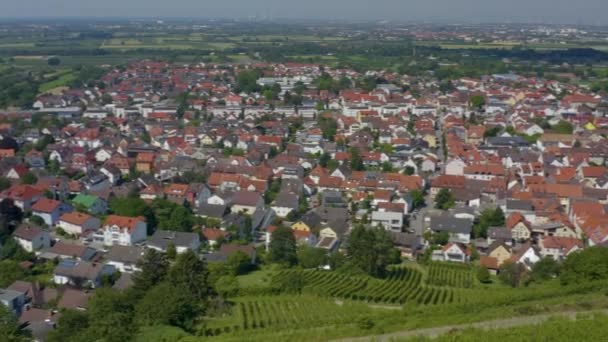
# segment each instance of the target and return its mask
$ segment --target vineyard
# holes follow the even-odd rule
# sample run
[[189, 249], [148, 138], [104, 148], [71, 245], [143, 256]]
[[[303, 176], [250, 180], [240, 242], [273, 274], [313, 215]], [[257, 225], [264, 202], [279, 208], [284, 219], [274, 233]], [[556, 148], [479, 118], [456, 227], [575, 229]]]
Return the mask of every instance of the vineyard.
[[215, 336], [226, 333], [234, 333], [262, 329], [278, 329], [312, 327], [351, 323], [355, 320], [368, 314], [370, 310], [365, 304], [348, 302], [339, 305], [333, 300], [310, 295], [293, 296], [242, 297], [235, 301], [230, 315], [212, 320], [206, 323], [205, 334]]
[[[423, 282], [423, 272], [410, 268], [403, 267], [392, 270], [386, 279], [378, 279], [362, 276], [354, 276], [333, 272], [306, 270], [285, 270], [278, 273], [275, 277], [285, 277], [294, 272], [299, 274], [304, 283], [303, 293], [312, 294], [327, 297], [331, 297], [379, 303], [398, 304], [412, 303], [429, 305], [450, 303], [461, 300], [454, 289], [446, 287], [426, 286]], [[459, 283], [463, 281], [458, 273], [453, 273], [459, 277], [453, 280]]]
[[427, 284], [438, 286], [448, 286], [462, 288], [469, 288], [473, 286], [474, 282], [474, 275], [471, 267], [467, 265], [440, 263], [430, 263], [428, 270]]

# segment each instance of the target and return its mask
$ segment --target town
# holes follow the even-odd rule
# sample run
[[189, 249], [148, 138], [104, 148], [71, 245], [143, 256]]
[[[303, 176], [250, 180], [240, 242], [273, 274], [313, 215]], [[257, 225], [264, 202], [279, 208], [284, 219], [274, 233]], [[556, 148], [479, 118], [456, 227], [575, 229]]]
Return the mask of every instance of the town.
[[[300, 319], [309, 327], [325, 327], [352, 320], [363, 333], [377, 324], [369, 315], [390, 316], [391, 312], [368, 304], [430, 308], [420, 315], [430, 315], [433, 307], [484, 303], [488, 300], [526, 301], [568, 293], [574, 285], [584, 286], [580, 293], [593, 293], [605, 275], [608, 240], [608, 92], [581, 80], [579, 73], [556, 71], [556, 77], [514, 72], [443, 78], [431, 73], [411, 75], [393, 70], [349, 68], [328, 63], [249, 61], [212, 61], [189, 63], [143, 57], [118, 66], [104, 66], [95, 78], [76, 86], [59, 86], [37, 94], [30, 108], [14, 108], [0, 111], [0, 299], [21, 328], [37, 340], [70, 341], [94, 331], [110, 341], [130, 340], [135, 332], [122, 323], [94, 322], [110, 315], [106, 304], [140, 318], [145, 326], [172, 326], [199, 337], [243, 336], [274, 327], [293, 328]], [[556, 281], [560, 284], [550, 295], [535, 294], [536, 289]], [[308, 317], [305, 310], [319, 310], [319, 317]], [[60, 57], [49, 57], [48, 64], [61, 64]], [[583, 262], [598, 262], [599, 272]], [[180, 285], [193, 293], [179, 294]], [[194, 304], [205, 301], [204, 310]]]

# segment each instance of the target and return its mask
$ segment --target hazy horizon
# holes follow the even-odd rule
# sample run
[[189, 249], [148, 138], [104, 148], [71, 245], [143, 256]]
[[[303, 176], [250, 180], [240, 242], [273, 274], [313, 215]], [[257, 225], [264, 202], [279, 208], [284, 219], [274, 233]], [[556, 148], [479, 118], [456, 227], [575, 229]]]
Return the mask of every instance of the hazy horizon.
[[425, 22], [509, 22], [559, 24], [607, 25], [608, 0], [580, 0], [575, 6], [564, 0], [515, 0], [499, 2], [490, 0], [429, 0], [422, 3], [409, 0], [378, 0], [374, 1], [352, 0], [335, 0], [331, 1], [311, 0], [304, 1], [288, 0], [226, 0], [222, 1], [190, 0], [157, 1], [131, 0], [126, 1], [110, 0], [94, 3], [72, 0], [47, 0], [42, 7], [39, 0], [0, 0], [3, 10], [0, 17], [4, 19], [19, 18], [76, 18], [80, 17], [99, 18], [134, 18], [138, 17], [181, 18], [227, 18], [239, 19], [255, 17], [269, 19], [302, 19], [371, 21], [383, 20]]

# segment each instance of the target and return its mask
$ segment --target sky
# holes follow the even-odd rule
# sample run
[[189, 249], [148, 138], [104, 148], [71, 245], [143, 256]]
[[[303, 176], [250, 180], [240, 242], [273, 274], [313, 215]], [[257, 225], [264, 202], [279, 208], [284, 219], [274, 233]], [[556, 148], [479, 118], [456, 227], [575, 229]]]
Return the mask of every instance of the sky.
[[218, 1], [202, 0], [0, 0], [0, 17], [7, 18], [42, 17], [158, 17], [167, 18], [174, 17], [203, 18], [245, 18], [254, 16], [275, 19], [363, 20], [368, 21], [384, 20], [426, 22], [512, 22], [557, 23], [608, 25], [608, 0], [401, 0], [224, 0]]

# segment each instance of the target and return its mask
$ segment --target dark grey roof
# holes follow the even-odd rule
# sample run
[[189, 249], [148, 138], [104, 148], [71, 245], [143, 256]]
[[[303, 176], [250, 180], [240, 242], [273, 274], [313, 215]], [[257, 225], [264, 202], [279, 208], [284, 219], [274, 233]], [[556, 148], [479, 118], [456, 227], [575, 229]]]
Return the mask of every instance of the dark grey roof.
[[201, 239], [197, 233], [181, 232], [161, 230], [157, 230], [154, 235], [149, 238], [147, 244], [151, 246], [157, 247], [164, 250], [171, 244], [177, 247], [189, 247], [194, 241], [198, 241]]
[[500, 146], [528, 146], [530, 145], [527, 141], [522, 138], [518, 136], [514, 136], [512, 137], [490, 137], [486, 139], [486, 143], [489, 145]]
[[111, 247], [108, 252], [107, 257], [108, 260], [113, 261], [125, 263], [136, 264], [142, 257], [144, 253], [144, 249], [142, 247], [132, 246], [120, 246], [116, 245]]
[[508, 240], [512, 239], [512, 234], [511, 230], [505, 227], [492, 227], [490, 228], [489, 228], [487, 233], [489, 238], [491, 239], [498, 240]]
[[223, 218], [227, 207], [224, 205], [214, 205], [206, 203], [202, 203], [198, 208], [198, 214], [202, 216], [216, 218]]
[[509, 210], [528, 211], [532, 211], [533, 209], [532, 202], [527, 200], [508, 199], [506, 202], [506, 209]]
[[415, 250], [421, 247], [421, 238], [415, 234], [411, 233], [398, 232], [390, 231], [393, 238], [394, 243], [399, 246], [410, 248], [413, 250]]
[[341, 220], [342, 221], [347, 221], [349, 217], [348, 209], [344, 208], [328, 207], [321, 206], [313, 210], [320, 217], [322, 221], [328, 222]]
[[471, 220], [463, 218], [457, 218], [449, 216], [434, 216], [436, 217], [431, 217], [430, 226], [433, 231], [444, 231], [452, 233], [470, 234], [472, 227], [473, 222]]
[[298, 207], [298, 196], [292, 193], [286, 193], [282, 192], [284, 193], [279, 193], [276, 198], [274, 206], [295, 209]]

